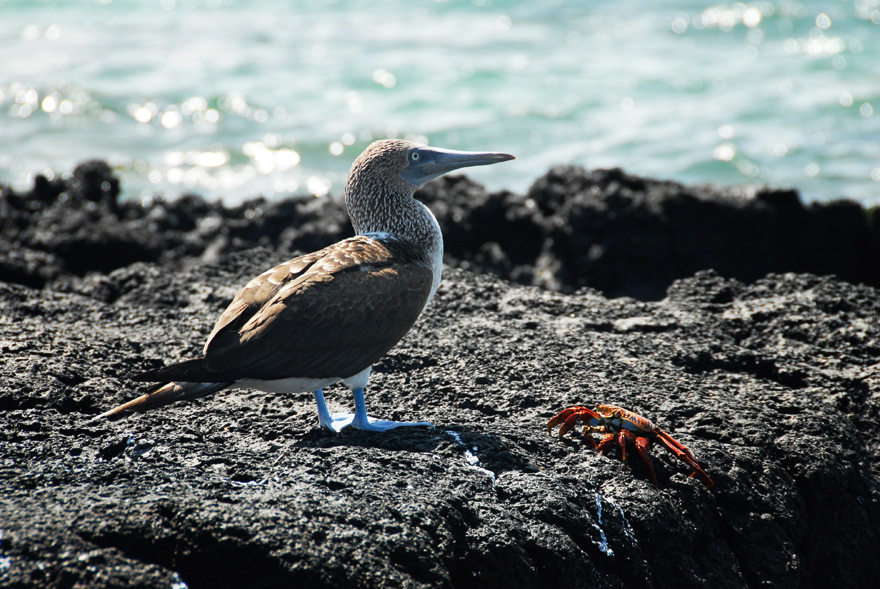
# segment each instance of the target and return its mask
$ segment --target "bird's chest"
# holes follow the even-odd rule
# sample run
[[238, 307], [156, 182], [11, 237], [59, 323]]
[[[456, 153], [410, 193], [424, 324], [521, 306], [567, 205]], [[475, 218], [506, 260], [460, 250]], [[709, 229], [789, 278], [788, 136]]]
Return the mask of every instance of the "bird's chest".
[[429, 258], [431, 261], [433, 277], [433, 282], [431, 290], [425, 305], [429, 303], [438, 289], [441, 279], [444, 249], [443, 244], [442, 235], [438, 221], [431, 211], [425, 207], [428, 214], [432, 230], [432, 244], [430, 249]]

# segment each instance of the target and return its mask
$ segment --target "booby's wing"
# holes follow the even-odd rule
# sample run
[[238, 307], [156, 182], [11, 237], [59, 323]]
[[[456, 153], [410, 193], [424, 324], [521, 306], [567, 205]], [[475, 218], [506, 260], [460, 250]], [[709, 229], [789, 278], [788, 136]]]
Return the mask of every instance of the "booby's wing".
[[[258, 312], [278, 290], [283, 284], [294, 280], [324, 256], [329, 248], [321, 250], [289, 260], [257, 276], [238, 292], [223, 314], [217, 320], [212, 331], [207, 340], [203, 350], [203, 354], [207, 352], [208, 347], [217, 334], [225, 330], [236, 331]], [[160, 382], [165, 383], [173, 381], [192, 382], [209, 382], [221, 379], [221, 375], [216, 371], [207, 370], [204, 357], [180, 362], [131, 376], [132, 380], [142, 382]], [[237, 380], [228, 374], [226, 380]]]
[[380, 241], [364, 236], [357, 236], [324, 249], [313, 255], [295, 259], [252, 281], [235, 299], [227, 312], [236, 316], [230, 320], [222, 317], [205, 347], [205, 367], [210, 371], [239, 374], [243, 378], [269, 380], [292, 377], [320, 378], [352, 376], [377, 361], [401, 339], [417, 319], [428, 298], [432, 284], [432, 273], [426, 261], [418, 256], [415, 249], [395, 240]]
[[346, 242], [344, 241], [324, 249], [289, 260], [270, 269], [253, 279], [237, 293], [233, 300], [217, 321], [204, 346], [203, 353], [206, 354], [211, 343], [220, 331], [236, 331], [255, 315], [278, 291], [283, 285], [292, 281], [299, 277], [313, 266], [315, 262], [326, 256], [329, 250]]
[[393, 240], [380, 241], [364, 236], [356, 236], [314, 253], [291, 260], [260, 275], [241, 290], [218, 321], [205, 347], [205, 359], [186, 362], [143, 375], [149, 379], [208, 382], [244, 379], [271, 380], [293, 377], [303, 378], [348, 377], [375, 363], [403, 337], [417, 319], [428, 298], [433, 282], [429, 265], [407, 244]]

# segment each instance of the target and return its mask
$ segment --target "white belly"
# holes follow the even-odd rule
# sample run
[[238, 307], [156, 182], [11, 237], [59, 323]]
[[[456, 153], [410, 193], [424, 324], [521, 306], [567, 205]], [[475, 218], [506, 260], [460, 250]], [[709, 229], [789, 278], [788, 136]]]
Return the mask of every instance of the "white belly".
[[351, 389], [365, 388], [371, 372], [371, 366], [350, 377], [308, 378], [301, 378], [295, 377], [272, 380], [244, 379], [237, 381], [237, 385], [262, 391], [281, 394], [292, 393], [313, 392], [339, 382], [342, 382]]
[[237, 385], [242, 387], [255, 389], [260, 391], [283, 394], [286, 393], [293, 393], [312, 392], [318, 389], [322, 389], [338, 382], [343, 379], [339, 378], [309, 379], [310, 378], [284, 378], [286, 379], [268, 380], [244, 379], [237, 381]]

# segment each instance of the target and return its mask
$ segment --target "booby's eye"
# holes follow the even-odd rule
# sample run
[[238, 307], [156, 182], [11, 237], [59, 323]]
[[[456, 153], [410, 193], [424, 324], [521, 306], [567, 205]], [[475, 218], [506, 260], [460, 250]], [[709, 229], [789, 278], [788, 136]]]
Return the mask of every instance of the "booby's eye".
[[419, 161], [420, 157], [420, 153], [416, 151], [414, 151], [410, 153], [410, 160], [414, 162], [415, 162]]

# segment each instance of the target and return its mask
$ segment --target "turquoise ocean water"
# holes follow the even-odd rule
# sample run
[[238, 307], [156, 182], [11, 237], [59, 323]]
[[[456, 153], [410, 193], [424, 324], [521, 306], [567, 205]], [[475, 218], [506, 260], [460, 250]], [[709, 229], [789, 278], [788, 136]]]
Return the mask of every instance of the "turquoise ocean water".
[[880, 0], [774, 0], [720, 4], [692, 1], [387, 0], [382, 2], [271, 0], [0, 0], [0, 180], [26, 189], [34, 173], [64, 173], [89, 156], [105, 158], [120, 172], [126, 198], [144, 198], [157, 191], [171, 198], [188, 191], [234, 203], [251, 196], [296, 193], [339, 194], [351, 160], [374, 138], [405, 137], [457, 149], [509, 151], [520, 159], [507, 165], [467, 170], [468, 175], [492, 187], [523, 191], [552, 165], [570, 163], [593, 167], [619, 166], [630, 172], [693, 183], [758, 184], [799, 188], [808, 201], [849, 197], [868, 205], [880, 205]]

